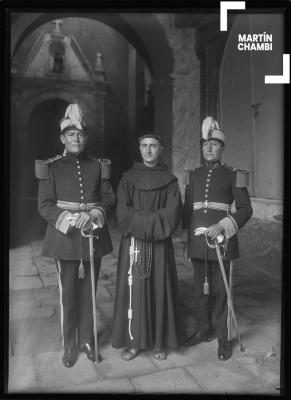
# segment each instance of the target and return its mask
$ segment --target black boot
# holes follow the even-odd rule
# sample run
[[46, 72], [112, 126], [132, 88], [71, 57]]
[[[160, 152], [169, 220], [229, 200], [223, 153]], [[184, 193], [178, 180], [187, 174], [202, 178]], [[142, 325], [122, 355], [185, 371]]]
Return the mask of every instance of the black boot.
[[208, 342], [214, 339], [215, 338], [215, 334], [211, 331], [207, 331], [203, 333], [202, 334], [199, 330], [198, 332], [196, 332], [185, 340], [184, 343], [185, 346], [194, 346], [202, 342]]
[[75, 345], [67, 346], [65, 348], [64, 354], [62, 358], [63, 365], [67, 368], [73, 367], [77, 359], [77, 356], [78, 354], [76, 345], [74, 344]]
[[[84, 344], [80, 344], [80, 351], [85, 353], [90, 361], [95, 362], [95, 350], [94, 346], [88, 343], [82, 343]], [[100, 362], [102, 361], [102, 357], [98, 354], [98, 361]]]
[[218, 339], [218, 359], [224, 361], [228, 359], [232, 356], [232, 342], [225, 339]]

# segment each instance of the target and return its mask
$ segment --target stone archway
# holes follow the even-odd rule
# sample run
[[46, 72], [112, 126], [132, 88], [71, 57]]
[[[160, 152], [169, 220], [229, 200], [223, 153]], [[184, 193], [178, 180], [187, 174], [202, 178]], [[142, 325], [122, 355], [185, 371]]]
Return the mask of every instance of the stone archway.
[[84, 10], [77, 14], [72, 12], [62, 13], [24, 13], [17, 18], [13, 20], [11, 28], [11, 55], [13, 56], [20, 45], [31, 32], [42, 25], [50, 21], [57, 19], [62, 19], [70, 17], [84, 18], [101, 22], [109, 26], [119, 33], [133, 46], [137, 53], [145, 63], [152, 74], [153, 78], [152, 92], [155, 99], [154, 106], [154, 129], [161, 133], [165, 140], [165, 158], [168, 165], [171, 169], [172, 163], [173, 110], [173, 79], [172, 75], [174, 62], [173, 57], [173, 53], [162, 22], [154, 15], [149, 13], [144, 16], [140, 14], [96, 13], [86, 13]]
[[140, 56], [150, 69], [153, 77], [152, 91], [154, 98], [154, 129], [164, 136], [165, 143], [164, 158], [169, 168], [179, 178], [179, 182], [182, 186], [182, 175], [184, 170], [200, 165], [200, 147], [199, 143], [200, 135], [200, 63], [196, 51], [199, 38], [195, 24], [182, 29], [175, 23], [175, 14], [149, 13], [140, 14], [136, 13], [113, 13], [101, 14], [95, 13], [85, 14], [84, 9], [77, 13], [56, 13], [54, 8], [53, 13], [19, 13], [12, 17], [11, 36], [11, 54], [13, 55], [20, 44], [34, 29], [51, 20], [70, 17], [82, 17], [101, 22], [113, 28], [132, 44]]

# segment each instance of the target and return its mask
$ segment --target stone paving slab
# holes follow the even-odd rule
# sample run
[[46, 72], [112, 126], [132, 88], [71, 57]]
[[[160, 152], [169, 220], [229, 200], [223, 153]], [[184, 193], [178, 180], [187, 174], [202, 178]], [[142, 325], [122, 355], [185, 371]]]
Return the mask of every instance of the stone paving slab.
[[106, 272], [106, 269], [110, 267], [114, 267], [116, 271], [117, 265], [117, 257], [116, 259], [112, 254], [112, 253], [102, 257], [101, 267], [101, 271], [103, 268], [103, 272]]
[[10, 260], [9, 271], [9, 275], [12, 277], [19, 276], [23, 277], [24, 276], [33, 276], [37, 275], [38, 271], [32, 259], [28, 259], [24, 258], [24, 259], [13, 261]]
[[13, 353], [13, 355], [19, 355], [30, 354], [49, 351], [61, 349], [62, 345], [61, 340], [60, 321], [55, 313], [51, 318], [36, 318], [24, 320], [25, 319], [12, 319], [10, 322], [10, 337]]
[[133, 378], [132, 382], [137, 393], [170, 393], [174, 394], [193, 393], [201, 393], [201, 388], [191, 376], [184, 369], [180, 368], [176, 368], [157, 372]]
[[259, 379], [261, 375], [261, 363], [260, 363], [257, 355], [252, 356], [246, 355], [245, 356], [237, 357], [235, 359], [235, 363], [239, 366], [241, 370], [254, 376], [255, 379]]
[[[255, 309], [251, 307], [236, 307], [235, 311], [237, 319], [239, 326], [245, 321], [247, 324], [248, 320], [252, 325], [253, 323], [258, 324], [264, 324], [266, 320], [268, 320], [272, 312], [271, 309], [269, 314], [268, 311], [261, 307], [260, 309]], [[277, 319], [277, 315], [275, 315], [273, 315], [273, 318]], [[275, 314], [276, 314], [277, 310], [276, 309]]]
[[107, 289], [106, 287], [102, 286], [97, 286], [97, 295], [96, 297], [97, 301], [102, 301], [100, 300], [107, 301], [112, 301], [110, 294]]
[[39, 388], [41, 392], [58, 392], [60, 388], [66, 388], [68, 391], [76, 385], [91, 383], [103, 379], [103, 377], [100, 373], [96, 371], [94, 364], [88, 360], [86, 356], [82, 353], [79, 354], [76, 364], [71, 368], [65, 368], [63, 365], [61, 360], [64, 352], [62, 351], [55, 351], [37, 354], [35, 357], [35, 367], [37, 372], [37, 376], [39, 384]]
[[265, 326], [263, 325], [257, 325], [253, 324], [250, 330], [244, 332], [243, 335], [243, 340], [244, 346], [259, 351], [265, 352], [272, 347], [278, 345], [279, 342], [280, 344], [280, 336], [276, 337], [276, 336], [273, 337], [268, 335], [268, 330], [265, 334]]
[[32, 246], [31, 249], [31, 254], [33, 258], [36, 257], [40, 257], [42, 254], [42, 244], [37, 246]]
[[277, 356], [267, 357], [261, 353], [256, 353], [252, 356], [236, 357], [235, 362], [240, 366], [241, 370], [246, 371], [250, 376], [252, 375], [258, 381], [261, 388], [267, 388], [272, 394], [280, 385], [280, 360]]
[[52, 262], [51, 259], [40, 256], [34, 256], [33, 259], [37, 267], [38, 271], [42, 274], [46, 275], [55, 274], [57, 273], [55, 261]]
[[43, 287], [43, 286], [42, 282], [38, 276], [34, 276], [28, 277], [24, 276], [20, 277], [19, 276], [10, 278], [10, 280], [9, 284], [10, 290], [19, 290], [30, 289], [39, 288]]
[[42, 306], [49, 305], [55, 306], [56, 304], [57, 306], [60, 304], [59, 291], [58, 287], [44, 287], [46, 288], [34, 289], [32, 291], [36, 300], [38, 304]]
[[116, 284], [111, 284], [107, 286], [106, 287], [110, 294], [113, 301], [114, 301], [116, 292]]
[[[16, 301], [15, 300], [11, 303], [9, 308], [10, 310], [10, 318], [20, 318], [23, 311], [26, 316], [28, 312], [29, 314], [29, 309], [35, 308], [40, 306], [35, 297], [34, 296], [30, 298], [26, 298], [22, 300]], [[22, 317], [22, 318], [26, 318], [27, 317]]]
[[233, 306], [236, 307], [242, 308], [247, 307], [257, 308], [259, 312], [259, 310], [261, 307], [261, 306], [257, 299], [247, 295], [243, 294], [234, 293], [233, 296]]
[[215, 339], [211, 342], [204, 343], [200, 343], [194, 347], [204, 356], [204, 357], [206, 360], [216, 362], [217, 360], [217, 349], [218, 345], [217, 343], [217, 339]]
[[51, 286], [58, 286], [58, 278], [56, 274], [47, 275], [41, 274], [40, 273], [40, 277], [42, 281], [44, 286], [46, 287]]
[[33, 289], [23, 289], [25, 290], [20, 289], [18, 290], [10, 290], [9, 295], [9, 305], [12, 306], [16, 303], [20, 301], [31, 301], [35, 300], [34, 291]]
[[106, 277], [106, 274], [105, 276], [101, 274], [99, 274], [98, 283], [98, 287], [101, 286], [105, 286], [112, 285], [112, 281]]
[[23, 246], [12, 249], [9, 250], [9, 256], [12, 262], [16, 261], [18, 259], [30, 258], [31, 256], [31, 249], [30, 245], [25, 245], [27, 246]]
[[29, 303], [25, 302], [20, 302], [15, 304], [10, 313], [10, 318], [15, 320], [16, 319], [23, 319], [44, 318], [48, 318], [54, 315], [54, 308], [51, 306], [47, 306], [39, 307], [41, 306], [34, 307], [36, 306], [30, 306]]
[[30, 242], [30, 246], [33, 248], [41, 248], [43, 241], [41, 240], [34, 240]]
[[94, 382], [85, 383], [67, 387], [62, 387], [58, 389], [60, 393], [106, 393], [114, 394], [129, 393], [133, 393], [134, 389], [129, 379], [127, 378], [123, 378], [119, 379], [115, 379], [111, 380], [112, 379], [101, 380]]
[[33, 355], [26, 355], [22, 356], [13, 356], [9, 358], [9, 368], [8, 391], [9, 393], [26, 392], [30, 392], [32, 387], [36, 387], [38, 384]]
[[104, 316], [107, 320], [108, 319], [112, 320], [114, 311], [114, 305], [112, 302], [108, 302], [100, 303], [102, 302], [97, 302], [97, 309], [99, 310], [100, 314]]
[[270, 392], [271, 392], [275, 389], [280, 387], [280, 374], [277, 373], [272, 370], [270, 371], [264, 371], [261, 378], [262, 386], [266, 388], [269, 388]]
[[281, 338], [281, 327], [280, 323], [274, 323], [274, 321], [268, 321], [268, 325], [263, 328], [264, 329], [264, 333], [275, 341], [278, 341], [280, 344]]
[[[242, 374], [240, 368], [235, 366], [231, 360], [225, 361], [223, 367], [221, 361], [213, 362], [205, 362], [196, 366], [189, 366], [185, 368], [189, 373], [198, 383], [205, 393], [221, 393], [251, 393], [254, 389], [258, 387], [258, 383], [252, 380], [247, 376]], [[227, 367], [227, 364], [231, 364], [231, 368]]]
[[100, 275], [99, 273], [100, 278], [106, 279], [110, 281], [116, 281], [117, 271], [117, 266], [115, 265], [110, 265], [102, 267], [103, 269], [100, 270]]

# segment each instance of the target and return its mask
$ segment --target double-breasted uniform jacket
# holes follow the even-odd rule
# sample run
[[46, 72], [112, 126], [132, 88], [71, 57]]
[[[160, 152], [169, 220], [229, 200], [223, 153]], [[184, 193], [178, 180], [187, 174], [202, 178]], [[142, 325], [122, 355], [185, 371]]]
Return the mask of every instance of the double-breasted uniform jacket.
[[[192, 171], [188, 171], [186, 175], [185, 201], [183, 211], [182, 225], [183, 231], [184, 241], [188, 240], [188, 258], [206, 259], [206, 243], [204, 235], [198, 236], [193, 234], [195, 229], [201, 227], [208, 227], [219, 222], [224, 226], [224, 234], [228, 240], [227, 250], [224, 256], [224, 260], [230, 260], [239, 257], [239, 253], [237, 235], [238, 230], [249, 220], [252, 214], [252, 208], [249, 195], [247, 188], [248, 182], [248, 172], [239, 170], [217, 161], [216, 163], [199, 167]], [[208, 248], [207, 253], [208, 260], [217, 261], [217, 255], [215, 249]], [[235, 207], [235, 211], [231, 213], [231, 206], [234, 201]]]
[[[48, 223], [43, 246], [43, 255], [57, 259], [70, 260], [80, 260], [89, 261], [89, 240], [81, 235], [81, 230], [74, 227], [67, 229], [70, 224], [70, 215], [95, 208], [102, 211], [106, 220], [110, 210], [115, 205], [115, 196], [109, 180], [102, 177], [102, 160], [93, 157], [85, 153], [78, 156], [69, 153], [62, 156], [58, 156], [53, 159], [36, 161], [36, 175], [39, 180], [38, 209], [41, 215]], [[94, 235], [98, 235], [98, 239], [94, 237], [94, 258], [100, 258], [113, 250], [112, 245], [107, 226], [106, 224], [101, 228], [94, 230]]]

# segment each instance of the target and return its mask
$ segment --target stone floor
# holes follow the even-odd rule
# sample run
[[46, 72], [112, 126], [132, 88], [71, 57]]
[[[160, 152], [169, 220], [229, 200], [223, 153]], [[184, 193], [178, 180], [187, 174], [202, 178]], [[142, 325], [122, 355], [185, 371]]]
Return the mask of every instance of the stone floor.
[[[111, 347], [111, 327], [115, 292], [117, 256], [119, 239], [119, 234], [115, 227], [110, 227], [115, 250], [103, 259], [98, 285], [97, 296], [99, 347], [103, 360], [97, 368], [81, 353], [74, 368], [66, 369], [61, 362], [62, 352], [58, 284], [55, 266], [53, 260], [41, 256], [41, 241], [36, 241], [10, 251], [10, 280], [9, 369], [8, 393], [59, 393], [63, 392], [100, 393], [194, 393], [208, 394], [212, 393], [261, 394], [280, 395], [280, 360], [281, 310], [281, 258], [282, 226], [280, 222], [264, 222], [253, 218], [240, 233], [241, 259], [234, 262], [233, 286], [236, 315], [245, 351], [241, 352], [233, 331], [234, 351], [232, 358], [224, 362], [217, 360], [217, 340], [190, 348], [182, 347], [177, 351], [170, 352], [166, 361], [156, 361], [149, 352], [142, 353], [129, 363], [120, 359], [120, 351]], [[185, 335], [195, 332], [192, 265], [183, 261], [181, 244], [177, 239], [174, 243]]]

